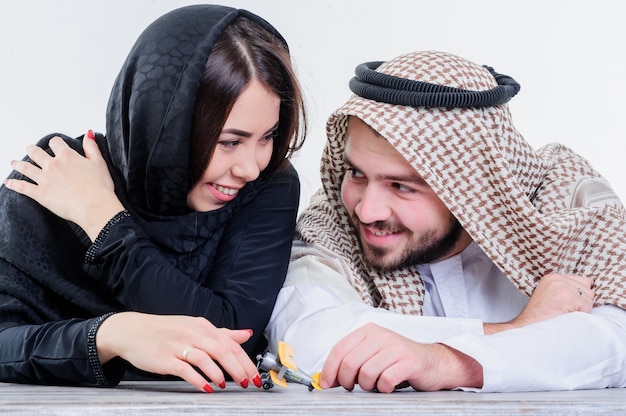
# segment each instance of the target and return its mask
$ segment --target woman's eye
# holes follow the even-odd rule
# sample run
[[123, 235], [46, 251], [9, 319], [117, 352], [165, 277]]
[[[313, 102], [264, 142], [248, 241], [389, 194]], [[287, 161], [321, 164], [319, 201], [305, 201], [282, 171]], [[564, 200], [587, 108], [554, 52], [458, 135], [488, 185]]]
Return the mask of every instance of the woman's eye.
[[224, 140], [218, 142], [221, 146], [229, 148], [232, 147], [234, 147], [241, 143], [240, 140]]
[[262, 138], [263, 141], [269, 141], [274, 139], [278, 137], [278, 132], [276, 131], [273, 132], [267, 135]]

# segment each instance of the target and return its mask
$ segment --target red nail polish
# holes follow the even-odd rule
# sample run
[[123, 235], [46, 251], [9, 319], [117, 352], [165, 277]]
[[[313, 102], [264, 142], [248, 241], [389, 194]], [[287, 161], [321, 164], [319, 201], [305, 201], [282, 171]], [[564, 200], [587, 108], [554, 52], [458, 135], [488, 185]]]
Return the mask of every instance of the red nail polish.
[[92, 139], [90, 140], [95, 140], [95, 135], [93, 131], [94, 130], [89, 129], [87, 132], [87, 138]]
[[255, 386], [260, 388], [261, 386], [262, 388], [262, 382], [259, 376], [260, 375], [255, 375], [255, 376], [252, 380]]
[[203, 390], [207, 393], [213, 393], [213, 390], [209, 384], [208, 383], [203, 386]]
[[224, 380], [222, 380], [221, 384], [220, 382], [218, 386], [222, 389], [224, 389], [226, 386], [226, 384]]
[[244, 387], [244, 389], [248, 387], [248, 380], [249, 379], [245, 378], [241, 380], [239, 384], [243, 389]]

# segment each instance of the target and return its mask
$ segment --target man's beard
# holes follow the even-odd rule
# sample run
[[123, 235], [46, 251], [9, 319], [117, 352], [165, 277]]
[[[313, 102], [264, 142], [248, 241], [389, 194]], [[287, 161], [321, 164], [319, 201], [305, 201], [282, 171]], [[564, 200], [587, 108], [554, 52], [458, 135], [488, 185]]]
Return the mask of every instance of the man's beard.
[[[364, 254], [365, 259], [370, 265], [379, 270], [383, 271], [387, 271], [419, 264], [432, 263], [450, 254], [451, 251], [459, 239], [463, 228], [456, 218], [451, 214], [445, 230], [431, 230], [420, 236], [417, 241], [409, 240], [409, 244], [400, 255], [387, 259], [384, 258], [389, 255], [389, 250], [367, 244], [359, 233], [359, 238]], [[387, 231], [403, 232], [410, 236], [414, 234], [405, 227], [401, 225], [390, 224], [382, 221], [368, 225], [370, 225], [381, 231]], [[362, 224], [354, 213], [351, 219], [353, 224]]]

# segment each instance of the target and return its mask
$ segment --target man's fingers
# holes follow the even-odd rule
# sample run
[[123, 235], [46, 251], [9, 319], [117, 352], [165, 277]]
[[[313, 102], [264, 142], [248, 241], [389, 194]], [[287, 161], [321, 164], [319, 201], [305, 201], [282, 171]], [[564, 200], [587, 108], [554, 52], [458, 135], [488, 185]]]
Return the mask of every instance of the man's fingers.
[[382, 335], [379, 326], [371, 323], [365, 325], [349, 334], [336, 344], [330, 352], [321, 372], [320, 385], [323, 388], [328, 388], [340, 385], [349, 390], [352, 390], [359, 374], [360, 367], [372, 356], [378, 351], [381, 338], [378, 334]]
[[544, 279], [551, 279], [560, 280], [564, 282], [570, 283], [570, 284], [584, 287], [589, 288], [591, 287], [593, 282], [590, 278], [584, 276], [564, 274], [552, 273], [545, 276]]
[[583, 276], [571, 275], [565, 275], [565, 277], [569, 279], [576, 284], [583, 286], [586, 288], [591, 288], [593, 283], [591, 279], [587, 277]]
[[323, 388], [329, 388], [337, 386], [341, 383], [338, 378], [340, 368], [345, 357], [348, 354], [362, 342], [361, 327], [346, 336], [332, 348], [324, 364], [320, 378], [320, 386]]
[[589, 313], [593, 307], [595, 295], [595, 291], [589, 288], [580, 286], [576, 288], [577, 295], [580, 297], [580, 301], [578, 302], [578, 306], [577, 310], [583, 312]]

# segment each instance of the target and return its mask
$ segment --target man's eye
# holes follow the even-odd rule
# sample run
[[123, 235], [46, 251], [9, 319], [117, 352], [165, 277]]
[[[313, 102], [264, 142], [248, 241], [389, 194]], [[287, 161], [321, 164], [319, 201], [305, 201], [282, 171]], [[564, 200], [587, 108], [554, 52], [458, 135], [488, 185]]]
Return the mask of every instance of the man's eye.
[[415, 189], [413, 188], [400, 183], [394, 183], [393, 186], [398, 190], [402, 192], [406, 192], [410, 193], [415, 191]]
[[363, 175], [358, 169], [354, 168], [348, 168], [348, 172], [349, 172], [351, 177], [355, 178], [359, 178], [363, 177]]

